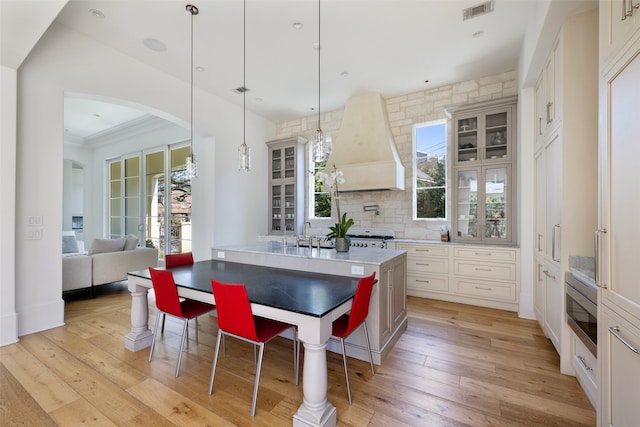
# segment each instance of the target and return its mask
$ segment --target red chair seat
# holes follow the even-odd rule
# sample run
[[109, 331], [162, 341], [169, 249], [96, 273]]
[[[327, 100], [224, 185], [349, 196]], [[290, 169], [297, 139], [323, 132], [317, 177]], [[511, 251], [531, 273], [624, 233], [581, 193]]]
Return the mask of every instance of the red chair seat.
[[332, 331], [332, 336], [339, 338], [346, 338], [352, 331], [348, 329], [349, 323], [349, 314], [344, 314], [333, 322]]

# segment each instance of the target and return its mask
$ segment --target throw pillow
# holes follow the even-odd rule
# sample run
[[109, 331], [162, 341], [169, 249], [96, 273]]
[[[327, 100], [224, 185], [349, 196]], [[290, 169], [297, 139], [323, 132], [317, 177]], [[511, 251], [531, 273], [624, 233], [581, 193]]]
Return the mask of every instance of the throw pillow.
[[63, 254], [70, 253], [74, 253], [79, 252], [76, 237], [71, 235], [63, 235], [62, 238], [63, 238], [62, 243], [62, 252]]
[[89, 251], [89, 255], [101, 253], [106, 253], [111, 252], [122, 251], [125, 245], [127, 239], [124, 237], [120, 238], [114, 239], [101, 239], [97, 238], [93, 240], [91, 247]]
[[131, 250], [135, 249], [138, 244], [139, 240], [138, 236], [130, 235], [126, 237], [126, 242], [124, 247], [124, 251]]

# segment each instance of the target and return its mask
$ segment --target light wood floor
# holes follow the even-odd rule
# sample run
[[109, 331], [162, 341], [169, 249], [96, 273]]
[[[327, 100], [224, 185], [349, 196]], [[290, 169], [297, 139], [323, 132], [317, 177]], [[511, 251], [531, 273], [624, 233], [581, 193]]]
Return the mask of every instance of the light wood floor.
[[[207, 391], [216, 334], [215, 318], [201, 317], [199, 344], [192, 341], [184, 357], [180, 377], [174, 377], [180, 329], [177, 320], [168, 320], [164, 338], [159, 342], [152, 363], [147, 363], [148, 351], [130, 352], [123, 348], [123, 338], [130, 326], [130, 295], [123, 284], [101, 287], [97, 298], [74, 298], [66, 303], [66, 326], [22, 337], [18, 343], [0, 348], [0, 425], [48, 426], [105, 425], [137, 426], [158, 425], [228, 426], [232, 425], [287, 426], [301, 402], [302, 387], [293, 385], [291, 342], [279, 337], [267, 344], [255, 418], [249, 416], [254, 372], [253, 353], [249, 344], [227, 339], [227, 353], [221, 355], [213, 395], [208, 396]], [[329, 399], [337, 408], [339, 426], [595, 426], [595, 413], [574, 377], [559, 374], [559, 357], [534, 321], [518, 319], [514, 313], [409, 297], [409, 327], [382, 366], [376, 366], [376, 375], [372, 377], [368, 363], [349, 358], [353, 405], [348, 405], [340, 354], [328, 353]]]

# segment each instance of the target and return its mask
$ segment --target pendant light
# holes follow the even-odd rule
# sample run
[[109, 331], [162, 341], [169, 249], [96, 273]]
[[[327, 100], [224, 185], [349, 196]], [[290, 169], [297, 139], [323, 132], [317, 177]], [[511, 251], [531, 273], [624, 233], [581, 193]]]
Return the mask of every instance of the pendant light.
[[195, 5], [187, 4], [185, 10], [191, 14], [191, 40], [190, 63], [190, 154], [186, 160], [186, 170], [189, 178], [196, 178], [198, 172], [197, 163], [193, 151], [193, 69], [194, 71], [193, 62], [193, 17], [199, 13], [198, 9]]
[[238, 171], [245, 171], [249, 172], [251, 167], [251, 148], [248, 147], [246, 143], [246, 94], [247, 90], [246, 85], [246, 0], [244, 0], [243, 3], [243, 84], [242, 88], [243, 102], [243, 141], [238, 150]]
[[320, 0], [318, 0], [318, 44], [317, 48], [318, 54], [318, 116], [317, 129], [313, 140], [314, 162], [323, 162], [327, 160], [326, 135], [322, 130], [320, 125], [321, 117], [320, 101], [321, 85], [321, 17]]

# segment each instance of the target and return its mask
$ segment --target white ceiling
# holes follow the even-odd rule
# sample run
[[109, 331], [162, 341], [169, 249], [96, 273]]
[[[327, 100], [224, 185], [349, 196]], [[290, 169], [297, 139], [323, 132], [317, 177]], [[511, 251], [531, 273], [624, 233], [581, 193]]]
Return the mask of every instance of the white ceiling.
[[[375, 91], [389, 97], [515, 69], [529, 17], [534, 11], [535, 0], [495, 0], [495, 11], [463, 22], [462, 9], [480, 4], [481, 0], [321, 0], [321, 112], [341, 108], [350, 96], [366, 91]], [[291, 119], [316, 113], [318, 104], [318, 54], [314, 47], [318, 40], [318, 2], [314, 0], [246, 0], [246, 85], [250, 90], [246, 95], [247, 109], [275, 121]], [[190, 31], [191, 15], [184, 9], [187, 1], [71, 0], [56, 18], [57, 22], [185, 81], [190, 79]], [[194, 84], [233, 103], [242, 105], [242, 96], [232, 90], [243, 85], [243, 2], [239, 0], [193, 0], [200, 12], [194, 19], [194, 66], [205, 70], [194, 72]], [[142, 45], [145, 38], [160, 39], [168, 48], [163, 52], [155, 52]], [[94, 111], [88, 111], [83, 109], [74, 113], [77, 127], [84, 112], [87, 124], [95, 120]], [[105, 18], [96, 18], [91, 9], [101, 11]], [[303, 29], [293, 29], [293, 22], [303, 23]], [[96, 129], [89, 127], [84, 131], [89, 133]], [[483, 32], [481, 37], [472, 36], [478, 32]]]

